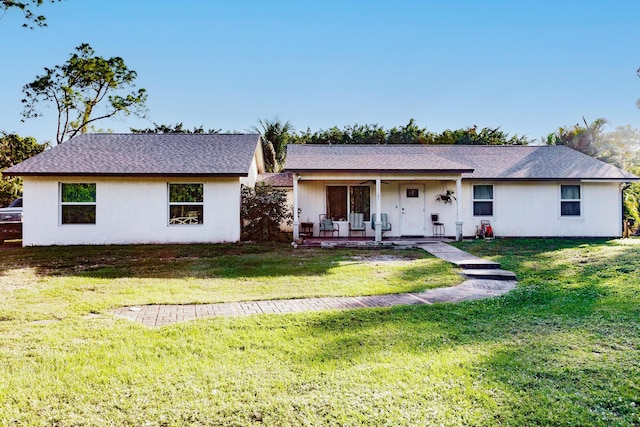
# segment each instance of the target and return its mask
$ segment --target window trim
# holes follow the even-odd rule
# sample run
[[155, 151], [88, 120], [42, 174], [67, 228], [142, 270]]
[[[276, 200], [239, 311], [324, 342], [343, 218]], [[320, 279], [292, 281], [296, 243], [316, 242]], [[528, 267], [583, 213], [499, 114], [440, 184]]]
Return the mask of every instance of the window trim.
[[[578, 183], [574, 183], [572, 184], [560, 184], [558, 188], [559, 196], [559, 210], [560, 218], [567, 219], [577, 219], [582, 218], [583, 206], [582, 199], [583, 201], [583, 196], [582, 185]], [[579, 197], [578, 199], [564, 199], [562, 195], [562, 188], [567, 186], [578, 187]], [[563, 203], [576, 203], [577, 201], [579, 208], [579, 214], [575, 215], [563, 214], [562, 209]]]
[[[495, 217], [495, 200], [496, 199], [495, 192], [495, 184], [472, 184], [471, 192], [472, 204], [472, 211], [473, 217]], [[493, 189], [491, 191], [492, 193], [492, 199], [476, 199], [474, 190], [476, 186], [489, 186]], [[475, 206], [476, 202], [491, 202], [491, 214], [487, 215], [476, 215]]]
[[[59, 222], [59, 226], [89, 226], [97, 224], [97, 199], [98, 187], [96, 182], [64, 182], [60, 181], [58, 184]], [[63, 186], [66, 185], [91, 185], [95, 186], [95, 201], [91, 202], [68, 202], [63, 201]], [[63, 206], [94, 206], [94, 222], [72, 222], [66, 223], [64, 221]]]
[[[325, 205], [325, 213], [329, 215], [328, 209], [329, 207], [327, 202], [328, 194], [328, 187], [346, 187], [346, 201], [345, 199], [346, 207], [346, 217], [342, 220], [336, 219], [333, 221], [342, 221], [344, 222], [349, 221], [349, 216], [351, 212], [351, 189], [355, 187], [365, 187], [369, 189], [369, 197], [368, 201], [369, 205], [369, 215], [371, 212], [371, 185], [361, 184], [363, 185], [356, 184], [352, 184], [337, 183], [333, 184], [325, 184], [325, 196], [324, 201]], [[369, 221], [365, 214], [364, 221]]]
[[[166, 186], [167, 196], [167, 225], [171, 227], [178, 226], [191, 226], [204, 225], [205, 189], [204, 182], [167, 182], [167, 188]], [[171, 185], [200, 185], [202, 188], [202, 201], [196, 202], [171, 202]], [[197, 206], [201, 207], [201, 221], [193, 222], [172, 222], [171, 211], [171, 206]], [[175, 217], [178, 218], [188, 218], [186, 217]]]

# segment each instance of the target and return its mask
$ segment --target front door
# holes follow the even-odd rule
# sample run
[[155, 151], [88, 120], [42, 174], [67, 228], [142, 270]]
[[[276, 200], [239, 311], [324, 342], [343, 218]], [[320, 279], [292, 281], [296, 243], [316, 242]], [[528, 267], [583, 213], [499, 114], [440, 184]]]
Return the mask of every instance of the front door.
[[402, 185], [400, 187], [401, 194], [400, 196], [401, 202], [401, 216], [400, 231], [403, 236], [425, 236], [425, 204], [424, 185], [420, 184]]

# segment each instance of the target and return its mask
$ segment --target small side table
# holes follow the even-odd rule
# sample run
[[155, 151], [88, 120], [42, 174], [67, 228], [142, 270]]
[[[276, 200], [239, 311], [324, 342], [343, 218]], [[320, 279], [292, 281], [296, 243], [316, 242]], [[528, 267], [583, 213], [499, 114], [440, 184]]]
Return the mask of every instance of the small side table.
[[314, 223], [312, 222], [301, 222], [300, 225], [300, 231], [299, 233], [301, 237], [313, 237], [313, 233]]

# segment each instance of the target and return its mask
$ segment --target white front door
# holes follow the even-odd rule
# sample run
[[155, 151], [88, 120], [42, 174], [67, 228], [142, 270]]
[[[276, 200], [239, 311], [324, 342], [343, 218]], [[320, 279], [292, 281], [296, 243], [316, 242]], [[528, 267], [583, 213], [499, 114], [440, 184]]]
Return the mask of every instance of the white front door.
[[401, 207], [400, 232], [402, 236], [425, 236], [425, 204], [424, 185], [420, 184], [400, 185], [400, 193]]

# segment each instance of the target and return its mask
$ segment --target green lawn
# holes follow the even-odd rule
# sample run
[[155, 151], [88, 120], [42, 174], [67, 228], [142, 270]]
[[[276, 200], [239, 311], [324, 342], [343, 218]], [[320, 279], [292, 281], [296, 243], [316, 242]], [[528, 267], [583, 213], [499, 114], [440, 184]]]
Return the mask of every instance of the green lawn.
[[465, 303], [200, 320], [154, 329], [108, 315], [108, 308], [128, 304], [208, 302], [321, 295], [348, 295], [413, 291], [460, 282], [455, 269], [418, 251], [384, 251], [294, 250], [285, 245], [168, 246], [53, 248], [31, 248], [0, 252], [0, 425], [94, 426], [265, 425], [348, 425], [352, 426], [481, 425], [640, 426], [640, 240], [499, 240], [458, 243], [463, 250], [501, 262], [504, 268], [514, 271], [520, 279], [517, 289], [500, 298]]

